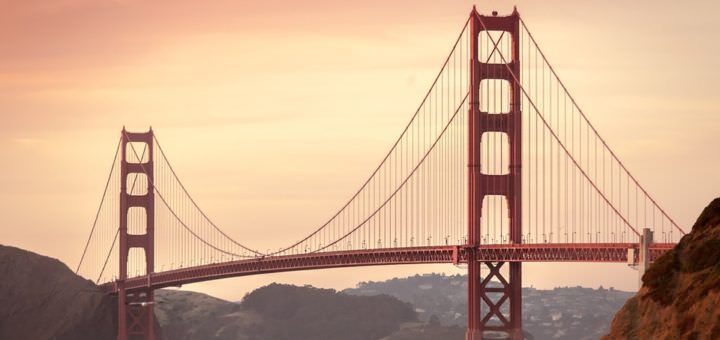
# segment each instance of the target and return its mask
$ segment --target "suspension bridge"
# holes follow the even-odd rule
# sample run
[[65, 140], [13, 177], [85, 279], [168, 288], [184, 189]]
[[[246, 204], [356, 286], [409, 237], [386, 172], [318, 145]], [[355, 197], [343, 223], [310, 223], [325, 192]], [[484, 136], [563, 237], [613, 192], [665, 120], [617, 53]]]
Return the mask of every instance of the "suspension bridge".
[[118, 300], [118, 340], [156, 338], [153, 309], [155, 289], [224, 278], [280, 272], [343, 267], [434, 263], [465, 264], [468, 271], [468, 340], [481, 339], [486, 332], [497, 332], [514, 339], [522, 339], [522, 262], [611, 262], [637, 264], [642, 272], [647, 264], [675, 245], [685, 232], [647, 192], [596, 130], [550, 64], [516, 9], [508, 16], [481, 15], [473, 8], [425, 96], [381, 161], [352, 194], [316, 226], [291, 226], [307, 230], [307, 236], [273, 250], [261, 251], [229, 235], [206, 214], [177, 175], [154, 132], [128, 132], [123, 128], [99, 207], [76, 272], [98, 283]]

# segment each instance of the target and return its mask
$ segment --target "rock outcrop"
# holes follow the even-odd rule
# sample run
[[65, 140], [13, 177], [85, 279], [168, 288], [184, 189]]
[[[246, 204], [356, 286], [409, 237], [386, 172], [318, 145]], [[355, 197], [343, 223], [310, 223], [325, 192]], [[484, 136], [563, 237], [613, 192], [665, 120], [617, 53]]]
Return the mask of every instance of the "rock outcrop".
[[636, 296], [628, 300], [624, 306], [616, 315], [613, 321], [610, 332], [604, 339], [720, 339], [720, 198], [716, 198], [703, 211], [694, 225], [690, 233], [683, 237], [676, 247], [665, 254], [652, 264], [643, 277], [643, 286]]

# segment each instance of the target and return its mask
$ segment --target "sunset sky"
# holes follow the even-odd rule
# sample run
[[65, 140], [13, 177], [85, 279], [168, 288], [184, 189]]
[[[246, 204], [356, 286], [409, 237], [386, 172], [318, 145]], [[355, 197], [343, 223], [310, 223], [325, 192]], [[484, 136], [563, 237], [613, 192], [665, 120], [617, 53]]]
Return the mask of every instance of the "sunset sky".
[[[0, 0], [0, 243], [20, 247], [59, 259], [74, 269], [92, 223], [121, 128], [144, 130], [152, 126], [179, 175], [200, 205], [230, 235], [259, 249], [276, 248], [307, 233], [337, 208], [367, 176], [393, 142], [418, 105], [472, 8], [472, 1], [268, 1]], [[517, 1], [518, 10], [565, 83], [603, 136], [635, 176], [680, 224], [688, 228], [703, 207], [720, 193], [720, 99], [720, 4], [716, 1]], [[219, 280], [184, 287], [237, 301], [249, 290], [274, 281], [342, 289], [363, 280], [377, 280], [423, 272], [461, 272], [450, 265], [345, 268]], [[524, 285], [546, 288], [571, 284], [636, 289], [636, 272], [621, 264], [533, 264], [524, 266]], [[477, 1], [478, 11], [510, 13], [513, 3], [506, 1]]]

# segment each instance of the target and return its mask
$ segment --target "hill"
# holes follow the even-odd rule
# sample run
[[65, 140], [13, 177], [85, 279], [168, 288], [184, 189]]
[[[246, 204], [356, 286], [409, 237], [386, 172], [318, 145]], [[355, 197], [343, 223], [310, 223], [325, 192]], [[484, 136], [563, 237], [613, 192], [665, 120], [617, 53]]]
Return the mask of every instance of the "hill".
[[378, 339], [386, 336], [397, 330], [405, 323], [417, 321], [417, 316], [410, 305], [387, 295], [370, 296], [366, 297], [349, 295], [329, 289], [321, 289], [308, 286], [302, 287], [288, 285], [272, 284], [256, 290], [246, 296], [241, 303], [242, 308], [259, 314], [263, 320], [252, 333], [259, 339]]
[[[525, 287], [523, 291], [523, 329], [537, 339], [598, 339], [607, 332], [613, 316], [633, 293], [600, 287], [596, 289], [579, 287], [566, 287], [544, 290]], [[442, 337], [444, 339], [463, 339], [467, 318], [467, 281], [464, 275], [449, 276], [438, 274], [428, 274], [377, 282], [361, 282], [356, 288], [343, 291], [349, 294], [365, 295], [388, 294], [413, 305], [421, 321], [428, 322], [434, 315], [443, 326], [449, 327], [456, 326], [464, 330], [458, 335]]]
[[187, 291], [162, 289], [156, 291], [156, 303], [155, 314], [161, 329], [161, 339], [168, 340], [189, 340], [193, 339], [238, 340], [249, 339], [242, 334], [242, 330], [259, 321], [260, 317], [254, 314], [242, 312], [237, 304], [200, 293]]
[[[401, 329], [411, 329], [420, 325], [412, 306], [387, 295], [366, 297], [350, 295], [327, 289], [274, 284], [258, 289], [247, 295], [241, 303], [233, 303], [198, 293], [174, 290], [157, 290], [155, 311], [160, 331], [160, 339], [187, 340], [193, 339], [240, 340], [326, 339], [351, 340], [384, 338]], [[17, 248], [0, 245], [0, 339], [102, 340], [115, 338], [115, 323], [116, 302], [93, 283], [76, 275], [60, 261]]]
[[16, 248], [0, 245], [0, 301], [0, 339], [30, 339], [83, 340], [110, 339], [114, 337], [113, 315], [115, 309], [110, 297], [100, 291], [93, 283], [74, 274], [68, 267], [58, 260]]
[[629, 299], [613, 320], [611, 330], [605, 339], [720, 339], [720, 258], [720, 198], [716, 198], [703, 210], [689, 234], [685, 235], [674, 249], [666, 253], [650, 266], [643, 276], [643, 286], [636, 296]]

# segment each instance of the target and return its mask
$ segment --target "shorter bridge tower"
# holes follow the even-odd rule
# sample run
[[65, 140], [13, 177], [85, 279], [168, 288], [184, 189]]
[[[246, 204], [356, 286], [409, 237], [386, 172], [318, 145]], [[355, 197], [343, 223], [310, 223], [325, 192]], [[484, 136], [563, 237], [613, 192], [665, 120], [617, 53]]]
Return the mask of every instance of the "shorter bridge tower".
[[[128, 260], [131, 248], [141, 249], [144, 253], [147, 277], [151, 276], [154, 271], [154, 195], [153, 182], [154, 178], [153, 161], [153, 134], [152, 129], [144, 133], [137, 133], [127, 132], [123, 127], [121, 139], [120, 188], [119, 245], [119, 274], [117, 282], [118, 300], [118, 340], [140, 339], [155, 340], [154, 293], [152, 288], [127, 292], [125, 288], [125, 282], [128, 276]], [[132, 209], [139, 209], [144, 210], [144, 218], [138, 219], [128, 219]], [[133, 190], [138, 183], [146, 186], [146, 190], [141, 190], [140, 195]], [[139, 151], [136, 145], [142, 146]]]

